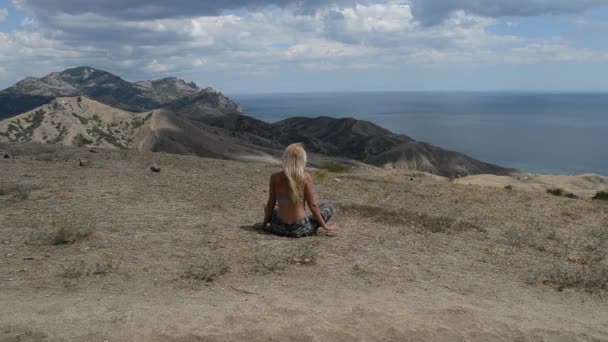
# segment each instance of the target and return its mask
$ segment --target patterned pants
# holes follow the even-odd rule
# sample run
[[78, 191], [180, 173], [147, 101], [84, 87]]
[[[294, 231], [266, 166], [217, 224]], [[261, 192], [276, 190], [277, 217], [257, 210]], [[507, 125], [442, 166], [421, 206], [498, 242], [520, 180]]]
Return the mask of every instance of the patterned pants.
[[[320, 226], [319, 223], [312, 214], [301, 220], [291, 224], [282, 223], [278, 217], [278, 207], [275, 207], [272, 214], [271, 223], [271, 232], [278, 235], [288, 237], [298, 237], [311, 236], [316, 234]], [[320, 212], [326, 223], [334, 216], [335, 210], [331, 204], [325, 203], [319, 206]]]

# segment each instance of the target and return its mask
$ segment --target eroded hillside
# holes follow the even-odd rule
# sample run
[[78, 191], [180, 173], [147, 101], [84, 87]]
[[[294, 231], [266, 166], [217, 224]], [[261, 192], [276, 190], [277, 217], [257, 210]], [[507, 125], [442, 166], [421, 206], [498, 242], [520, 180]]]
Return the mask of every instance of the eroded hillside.
[[140, 127], [151, 118], [152, 112], [135, 113], [125, 111], [102, 104], [84, 97], [72, 97], [68, 98], [58, 98], [46, 105], [4, 121], [0, 121], [0, 141], [11, 142], [32, 142], [69, 145], [128, 149], [133, 147]]

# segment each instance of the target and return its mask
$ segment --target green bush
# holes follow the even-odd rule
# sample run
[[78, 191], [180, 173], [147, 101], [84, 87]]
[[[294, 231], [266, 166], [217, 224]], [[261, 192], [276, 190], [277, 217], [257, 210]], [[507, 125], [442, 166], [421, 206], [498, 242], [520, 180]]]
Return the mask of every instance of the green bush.
[[331, 161], [328, 161], [323, 164], [322, 169], [324, 169], [330, 172], [339, 173], [345, 173], [350, 171], [350, 168], [346, 166], [342, 165], [336, 163]]
[[608, 201], [608, 192], [606, 191], [600, 191], [596, 193], [596, 195], [592, 198], [595, 200], [599, 200]]
[[551, 188], [553, 189], [548, 189], [547, 192], [548, 193], [555, 196], [571, 198], [578, 198], [575, 194], [568, 192], [563, 189], [559, 188]]

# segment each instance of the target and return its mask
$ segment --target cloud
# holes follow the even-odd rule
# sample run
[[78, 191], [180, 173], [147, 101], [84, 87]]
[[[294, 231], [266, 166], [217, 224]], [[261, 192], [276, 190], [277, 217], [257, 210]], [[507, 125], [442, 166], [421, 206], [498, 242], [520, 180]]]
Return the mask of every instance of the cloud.
[[[542, 63], [547, 61], [565, 63], [608, 62], [604, 47], [586, 48], [565, 40], [546, 40], [495, 32], [494, 27], [500, 20], [465, 9], [451, 10], [438, 24], [430, 26], [422, 24], [413, 3], [394, 1], [382, 2], [318, 1], [306, 2], [308, 10], [298, 4], [304, 1], [245, 2], [231, 1], [203, 4], [190, 15], [180, 9], [180, 14], [125, 17], [111, 9], [119, 3], [108, 0], [94, 1], [90, 8], [78, 0], [14, 0], [16, 7], [28, 9], [32, 14], [19, 28], [7, 33], [0, 32], [0, 63], [5, 69], [4, 75], [0, 75], [0, 85], [7, 85], [25, 76], [38, 76], [70, 66], [87, 65], [108, 70], [130, 79], [149, 79], [167, 75], [240, 74], [268, 75], [288, 69], [337, 71], [399, 68], [406, 64], [424, 67], [451, 67], [485, 65]], [[136, 8], [137, 1], [126, 1], [124, 7], [144, 12], [144, 7]], [[164, 1], [145, 1], [150, 6], [167, 6]], [[253, 10], [262, 4], [274, 4], [273, 9]], [[245, 5], [252, 10], [224, 11]], [[98, 4], [106, 4], [109, 8], [97, 10]], [[192, 7], [189, 1], [177, 1]]]
[[324, 8], [336, 5], [341, 6], [350, 6], [355, 4], [356, 0], [220, 0], [175, 0], [171, 1], [161, 0], [100, 0], [92, 1], [70, 0], [13, 0], [14, 5], [19, 9], [40, 12], [62, 13], [74, 15], [93, 13], [108, 17], [135, 20], [160, 19], [199, 16], [215, 16], [223, 14], [225, 11], [243, 9], [258, 10], [270, 7], [290, 8], [303, 13], [310, 13], [320, 8]]
[[482, 1], [478, 0], [411, 0], [412, 10], [417, 19], [425, 25], [435, 25], [447, 19], [452, 12], [462, 10], [469, 13], [487, 17], [522, 16], [536, 16], [550, 14], [560, 14], [579, 13], [589, 9], [608, 5], [608, 1], [604, 0], [486, 0]]
[[170, 70], [174, 67], [173, 66], [167, 63], [161, 63], [154, 59], [153, 61], [144, 67], [144, 70], [149, 72], [156, 73], [165, 72]]
[[0, 8], [0, 23], [4, 21], [8, 15], [8, 10], [5, 8]]

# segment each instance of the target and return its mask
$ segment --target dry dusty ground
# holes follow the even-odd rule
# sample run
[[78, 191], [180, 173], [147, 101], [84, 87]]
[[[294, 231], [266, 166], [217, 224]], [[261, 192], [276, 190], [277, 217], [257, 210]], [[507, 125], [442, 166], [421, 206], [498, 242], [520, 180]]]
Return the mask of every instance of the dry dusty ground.
[[[342, 226], [341, 236], [291, 240], [254, 231], [249, 226], [261, 219], [268, 176], [277, 166], [222, 161], [158, 154], [137, 154], [126, 151], [100, 151], [92, 154], [86, 149], [33, 146], [0, 146], [15, 156], [0, 161], [0, 341], [484, 341], [608, 341], [607, 265], [608, 205], [598, 201], [565, 198], [522, 191], [460, 185], [421, 175], [371, 171], [336, 174], [315, 172], [319, 200], [333, 202], [338, 208], [337, 222]], [[159, 174], [148, 170], [154, 161], [163, 169]], [[78, 166], [80, 158], [89, 159], [90, 166]]]

